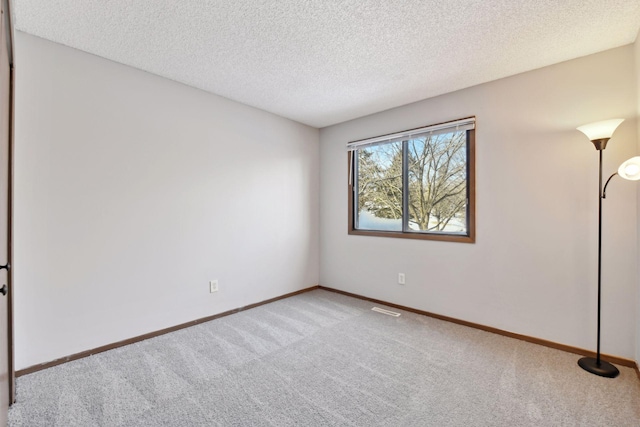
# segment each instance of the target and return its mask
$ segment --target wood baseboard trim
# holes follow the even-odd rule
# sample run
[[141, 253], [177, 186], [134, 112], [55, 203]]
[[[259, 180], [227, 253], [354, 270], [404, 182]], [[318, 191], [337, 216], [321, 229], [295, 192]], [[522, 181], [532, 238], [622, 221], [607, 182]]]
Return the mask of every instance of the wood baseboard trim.
[[311, 291], [319, 288], [318, 284], [313, 286], [289, 293], [263, 301], [209, 316], [141, 335], [74, 354], [48, 362], [29, 367], [16, 371], [15, 375], [18, 377], [29, 374], [58, 365], [83, 358], [103, 352], [152, 338], [172, 332], [240, 312], [254, 308], [280, 300]]
[[[592, 351], [534, 337], [519, 334], [451, 317], [425, 311], [364, 296], [320, 285], [319, 289], [337, 293], [356, 298], [422, 315], [453, 323], [516, 339], [571, 353], [589, 357], [595, 357], [596, 353]], [[640, 371], [635, 361], [633, 360], [611, 355], [601, 354], [601, 358], [609, 362], [623, 366], [634, 368], [640, 377]]]
[[[318, 285], [289, 293], [263, 301], [202, 318], [124, 340], [109, 344], [44, 363], [19, 370], [14, 373], [18, 377], [72, 361], [155, 337], [250, 309], [273, 302], [317, 289], [320, 289], [376, 303], [457, 324], [540, 345], [584, 356], [595, 357], [595, 352], [542, 339], [514, 333], [496, 328], [417, 309], [372, 298], [340, 290]], [[640, 381], [640, 369], [636, 361], [616, 356], [602, 354], [602, 359], [624, 366], [634, 368]]]

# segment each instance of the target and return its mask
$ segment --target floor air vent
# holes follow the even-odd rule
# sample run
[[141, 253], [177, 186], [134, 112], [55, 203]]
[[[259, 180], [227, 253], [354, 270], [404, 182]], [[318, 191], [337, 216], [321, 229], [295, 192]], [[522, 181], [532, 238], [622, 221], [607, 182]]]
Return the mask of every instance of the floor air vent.
[[372, 310], [380, 313], [395, 317], [398, 317], [402, 314], [395, 312], [376, 307], [373, 307]]

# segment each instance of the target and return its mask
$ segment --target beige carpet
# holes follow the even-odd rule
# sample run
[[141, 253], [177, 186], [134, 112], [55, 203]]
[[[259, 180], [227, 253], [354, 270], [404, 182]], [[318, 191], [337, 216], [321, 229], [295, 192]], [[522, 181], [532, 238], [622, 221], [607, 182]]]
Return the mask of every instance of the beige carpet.
[[176, 332], [19, 378], [17, 382], [17, 402], [10, 410], [10, 426], [46, 427], [99, 426], [486, 426], [598, 426], [609, 427], [640, 426], [640, 382], [632, 369], [621, 367], [618, 379], [606, 379], [589, 374], [576, 366], [579, 356], [406, 312], [397, 318], [371, 311], [372, 303], [321, 290], [317, 290]]

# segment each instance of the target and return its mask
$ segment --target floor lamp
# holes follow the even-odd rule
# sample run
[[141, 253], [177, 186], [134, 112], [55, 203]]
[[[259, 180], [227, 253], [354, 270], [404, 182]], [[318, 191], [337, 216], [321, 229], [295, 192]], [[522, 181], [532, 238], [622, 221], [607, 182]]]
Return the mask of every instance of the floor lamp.
[[623, 119], [612, 119], [589, 124], [576, 128], [582, 132], [591, 140], [599, 154], [599, 181], [598, 250], [598, 298], [597, 321], [597, 354], [596, 358], [590, 357], [583, 357], [578, 362], [579, 366], [585, 370], [596, 375], [611, 378], [615, 378], [619, 373], [618, 369], [613, 365], [605, 361], [601, 360], [600, 345], [601, 317], [601, 253], [602, 231], [602, 201], [606, 196], [606, 188], [612, 178], [616, 175], [629, 180], [640, 180], [640, 157], [635, 157], [626, 161], [619, 167], [618, 171], [610, 176], [603, 187], [602, 172], [602, 165], [603, 151], [606, 147], [607, 143], [616, 129], [623, 121]]

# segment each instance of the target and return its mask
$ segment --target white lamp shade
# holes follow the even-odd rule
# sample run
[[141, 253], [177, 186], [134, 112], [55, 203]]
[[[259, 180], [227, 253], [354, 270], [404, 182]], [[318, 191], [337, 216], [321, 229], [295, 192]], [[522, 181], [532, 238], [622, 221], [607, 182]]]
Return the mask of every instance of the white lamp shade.
[[624, 179], [633, 181], [640, 180], [640, 156], [636, 156], [627, 160], [621, 164], [618, 170], [618, 175]]
[[592, 123], [578, 127], [577, 129], [583, 133], [592, 141], [602, 139], [610, 139], [616, 129], [625, 119], [609, 119], [611, 120], [606, 120]]

